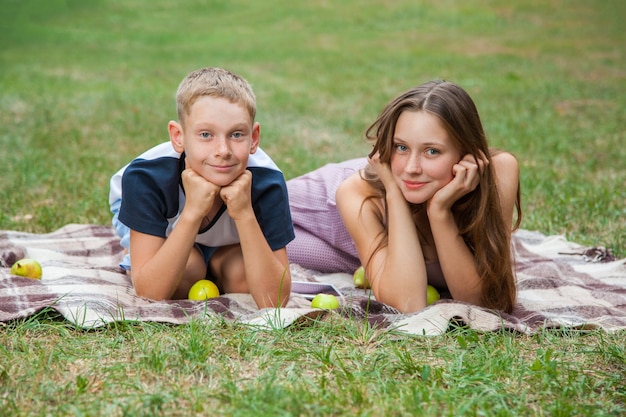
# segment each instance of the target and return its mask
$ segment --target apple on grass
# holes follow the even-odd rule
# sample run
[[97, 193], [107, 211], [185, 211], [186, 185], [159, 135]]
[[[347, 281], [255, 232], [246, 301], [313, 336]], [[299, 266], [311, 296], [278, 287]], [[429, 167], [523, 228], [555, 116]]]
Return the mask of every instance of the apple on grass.
[[42, 268], [38, 261], [34, 259], [30, 258], [24, 258], [14, 263], [10, 270], [10, 274], [23, 277], [34, 279], [41, 279], [42, 275]]
[[353, 275], [353, 279], [355, 287], [358, 288], [366, 289], [370, 288], [370, 284], [365, 275], [365, 270], [363, 266], [359, 266], [355, 271]]
[[429, 305], [439, 300], [440, 299], [440, 295], [438, 291], [433, 286], [429, 285], [427, 285], [427, 305]]
[[320, 293], [315, 296], [312, 300], [311, 305], [312, 308], [317, 308], [329, 310], [339, 308], [339, 302], [337, 297], [331, 294]]
[[188, 299], [193, 300], [206, 300], [212, 298], [219, 297], [220, 293], [218, 288], [215, 283], [209, 280], [203, 279], [193, 284], [190, 289], [188, 295]]

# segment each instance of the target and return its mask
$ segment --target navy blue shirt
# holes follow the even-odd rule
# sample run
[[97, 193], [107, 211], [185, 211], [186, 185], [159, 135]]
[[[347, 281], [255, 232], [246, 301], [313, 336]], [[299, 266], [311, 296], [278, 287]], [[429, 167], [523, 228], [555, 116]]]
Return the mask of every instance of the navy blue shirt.
[[[184, 158], [173, 149], [170, 142], [165, 142], [145, 152], [115, 174], [111, 180], [111, 189], [109, 201], [112, 205], [121, 199], [119, 221], [131, 229], [147, 234], [166, 238], [171, 232], [179, 218], [185, 203], [185, 196], [181, 181], [181, 174], [184, 168]], [[283, 248], [294, 238], [293, 226], [289, 206], [286, 184], [283, 174], [265, 152], [258, 148], [256, 152], [250, 155], [247, 168], [252, 174], [251, 196], [252, 206], [261, 229], [271, 249], [276, 250]], [[206, 247], [215, 248], [240, 242], [234, 221], [229, 215], [224, 205], [208, 226], [198, 232], [194, 242]]]

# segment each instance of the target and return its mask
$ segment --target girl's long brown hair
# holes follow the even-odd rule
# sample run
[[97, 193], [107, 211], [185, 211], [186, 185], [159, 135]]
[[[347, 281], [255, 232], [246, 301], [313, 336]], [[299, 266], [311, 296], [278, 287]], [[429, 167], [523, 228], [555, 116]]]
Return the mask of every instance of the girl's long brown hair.
[[[519, 227], [522, 215], [519, 182], [515, 205], [516, 209], [516, 221], [513, 226], [504, 224], [501, 209], [491, 157], [499, 151], [489, 149], [485, 133], [475, 104], [465, 90], [450, 82], [437, 80], [428, 82], [407, 91], [390, 102], [383, 110], [377, 119], [366, 131], [366, 137], [375, 142], [370, 157], [378, 152], [382, 163], [390, 163], [393, 148], [395, 127], [400, 114], [405, 111], [426, 111], [440, 119], [452, 140], [462, 155], [472, 154], [478, 160], [483, 152], [491, 162], [483, 172], [479, 186], [473, 191], [460, 199], [453, 205], [452, 210], [461, 235], [474, 255], [476, 267], [482, 281], [481, 305], [511, 313], [516, 299], [515, 277], [510, 242], [511, 232]], [[371, 183], [384, 196], [384, 187], [372, 169], [368, 165], [363, 174], [363, 178]], [[425, 208], [424, 204], [417, 205], [413, 204], [410, 208], [414, 214]], [[386, 245], [387, 239], [382, 238], [377, 250]]]

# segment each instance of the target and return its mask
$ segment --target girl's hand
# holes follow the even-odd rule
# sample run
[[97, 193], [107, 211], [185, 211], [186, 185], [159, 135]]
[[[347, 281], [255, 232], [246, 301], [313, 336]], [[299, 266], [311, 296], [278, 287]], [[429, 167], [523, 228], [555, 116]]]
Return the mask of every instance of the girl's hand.
[[373, 168], [376, 173], [384, 186], [387, 193], [389, 193], [395, 189], [399, 190], [392, 173], [389, 164], [381, 162], [379, 152], [368, 158], [368, 161]]
[[459, 162], [452, 167], [454, 178], [445, 186], [438, 190], [432, 198], [428, 202], [428, 208], [434, 207], [449, 210], [457, 200], [476, 189], [480, 181], [484, 171], [489, 162], [486, 156], [481, 151], [481, 157], [476, 159], [470, 154], [465, 155]]
[[238, 220], [247, 215], [251, 215], [254, 217], [251, 200], [251, 189], [252, 175], [250, 171], [246, 170], [230, 184], [221, 188], [220, 195], [228, 210], [228, 213], [233, 220]]
[[197, 219], [202, 219], [211, 209], [215, 201], [216, 196], [220, 193], [220, 187], [208, 181], [191, 168], [186, 159], [185, 164], [186, 168], [181, 175], [183, 185], [185, 192], [185, 211]]

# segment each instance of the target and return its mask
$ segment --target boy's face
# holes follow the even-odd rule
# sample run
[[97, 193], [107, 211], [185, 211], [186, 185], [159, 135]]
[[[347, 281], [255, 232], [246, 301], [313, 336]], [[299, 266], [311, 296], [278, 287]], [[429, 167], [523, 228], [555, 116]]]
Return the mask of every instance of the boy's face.
[[234, 180], [246, 169], [249, 155], [256, 152], [260, 139], [260, 125], [254, 122], [246, 109], [241, 105], [232, 103], [226, 99], [205, 96], [200, 98], [193, 104], [183, 126], [176, 122], [169, 122], [170, 138], [177, 153], [184, 150], [189, 167], [210, 182], [219, 186], [226, 186]]

